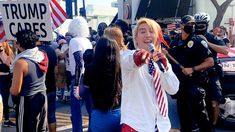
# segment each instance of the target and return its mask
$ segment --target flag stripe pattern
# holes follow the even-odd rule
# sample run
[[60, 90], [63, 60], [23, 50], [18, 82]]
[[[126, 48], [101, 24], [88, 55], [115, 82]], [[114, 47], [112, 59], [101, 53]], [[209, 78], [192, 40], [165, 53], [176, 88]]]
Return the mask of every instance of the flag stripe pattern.
[[170, 24], [168, 24], [167, 27], [168, 31], [171, 31], [176, 29], [176, 24], [174, 23]]
[[178, 23], [170, 23], [172, 24], [168, 24], [167, 27], [168, 31], [170, 31], [180, 29], [180, 24]]
[[150, 60], [149, 67], [149, 72], [153, 77], [153, 84], [155, 89], [156, 95], [156, 99], [160, 112], [161, 115], [165, 117], [167, 116], [167, 112], [168, 112], [166, 103], [164, 97], [164, 96], [160, 83], [160, 71], [156, 69], [154, 65], [153, 60]]
[[229, 54], [225, 55], [220, 53], [217, 54], [217, 58], [226, 58], [235, 57], [235, 48], [229, 48], [227, 49], [228, 53]]
[[[6, 37], [4, 29], [2, 32], [1, 30], [0, 37], [0, 42], [5, 42], [7, 40]], [[2, 26], [3, 26], [3, 25], [2, 24]]]
[[51, 8], [51, 13], [52, 25], [53, 29], [55, 29], [61, 25], [67, 18], [67, 14], [65, 12], [57, 2], [56, 0], [50, 0], [50, 3], [49, 4]]

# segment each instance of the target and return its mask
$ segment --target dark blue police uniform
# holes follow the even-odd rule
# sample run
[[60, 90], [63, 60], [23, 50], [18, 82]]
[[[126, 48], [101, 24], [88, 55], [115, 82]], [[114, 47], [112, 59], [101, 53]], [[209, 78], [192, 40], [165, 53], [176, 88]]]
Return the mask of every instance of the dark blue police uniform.
[[[209, 49], [211, 50], [213, 59], [214, 59], [214, 66], [208, 69], [209, 78], [209, 82], [207, 86], [207, 92], [206, 90], [208, 100], [213, 100], [219, 102], [222, 100], [222, 89], [220, 84], [219, 77], [221, 76], [222, 72], [222, 68], [219, 66], [217, 58], [217, 52], [210, 48]], [[223, 40], [220, 40], [216, 38], [213, 34], [208, 33], [207, 32], [205, 36], [208, 41], [209, 42], [219, 46], [225, 46], [225, 44]]]
[[[211, 127], [209, 121], [207, 112], [205, 108], [205, 100], [204, 102], [205, 95], [205, 91], [203, 87], [206, 82], [208, 78], [206, 72], [199, 72], [201, 71], [194, 72], [192, 76], [187, 76], [182, 73], [182, 69], [178, 66], [172, 62], [172, 67], [180, 82], [179, 90], [177, 94], [177, 103], [179, 111], [181, 125], [182, 127], [182, 132], [190, 132], [193, 128], [193, 124], [197, 124], [202, 132], [211, 132]], [[189, 35], [186, 40], [181, 40], [181, 33], [171, 42], [171, 49], [169, 49], [169, 53], [182, 65], [185, 67], [192, 67], [196, 66], [200, 64], [207, 58], [212, 56], [207, 44], [204, 40], [197, 36], [193, 34]]]

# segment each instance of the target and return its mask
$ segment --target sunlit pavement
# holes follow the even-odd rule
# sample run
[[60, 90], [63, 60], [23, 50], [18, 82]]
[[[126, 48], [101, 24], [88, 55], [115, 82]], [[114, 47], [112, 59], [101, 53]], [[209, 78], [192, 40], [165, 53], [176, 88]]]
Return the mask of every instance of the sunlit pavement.
[[[57, 101], [56, 106], [56, 111], [57, 127], [57, 132], [72, 132], [72, 127], [70, 117], [71, 116], [70, 111], [70, 106], [69, 102], [63, 102]], [[83, 131], [85, 132], [87, 131], [88, 123], [88, 117], [84, 107], [83, 108], [83, 129], [84, 127]], [[2, 132], [16, 132], [16, 128], [14, 127], [3, 127], [2, 125]], [[14, 122], [15, 122], [15, 118], [13, 118], [15, 115], [13, 111], [11, 109], [10, 116], [11, 117], [10, 120]]]
[[[65, 103], [58, 101], [57, 101], [56, 105], [57, 109], [56, 110], [57, 126], [57, 132], [72, 132], [72, 127], [70, 117], [70, 106], [69, 102], [65, 102]], [[83, 127], [84, 127], [83, 131], [86, 132], [87, 132], [88, 122], [88, 117], [84, 106], [82, 111], [84, 116], [83, 117]], [[14, 127], [11, 128], [7, 127], [2, 127], [2, 132], [16, 132], [16, 128]], [[215, 132], [235, 132], [235, 130], [231, 131], [231, 130], [218, 129], [217, 128]], [[10, 115], [12, 117], [14, 116], [14, 112], [11, 112]], [[15, 121], [14, 118], [9, 118], [13, 121]]]

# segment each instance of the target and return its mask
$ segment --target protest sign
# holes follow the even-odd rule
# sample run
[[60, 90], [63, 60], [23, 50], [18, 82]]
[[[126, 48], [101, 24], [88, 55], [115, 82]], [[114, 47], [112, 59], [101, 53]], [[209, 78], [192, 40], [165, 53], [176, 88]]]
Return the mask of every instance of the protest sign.
[[19, 30], [26, 29], [30, 30], [34, 32], [39, 36], [39, 40], [42, 41], [50, 41], [53, 39], [51, 22], [49, 5], [49, 1], [47, 0], [20, 0], [18, 1], [1, 1], [0, 4], [0, 8], [2, 15], [3, 23], [6, 36], [8, 40], [15, 40], [16, 38], [14, 37], [15, 35]]

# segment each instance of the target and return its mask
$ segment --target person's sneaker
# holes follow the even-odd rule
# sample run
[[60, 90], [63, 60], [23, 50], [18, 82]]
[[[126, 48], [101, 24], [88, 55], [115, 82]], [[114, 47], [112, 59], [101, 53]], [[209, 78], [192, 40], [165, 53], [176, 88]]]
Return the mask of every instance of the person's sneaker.
[[8, 120], [9, 121], [4, 121], [3, 126], [6, 127], [12, 127], [16, 126], [16, 124]]

